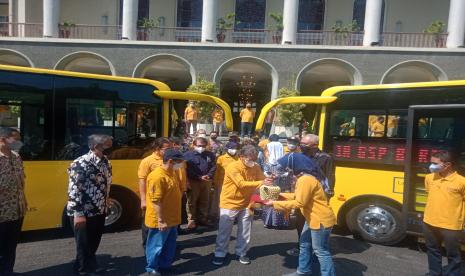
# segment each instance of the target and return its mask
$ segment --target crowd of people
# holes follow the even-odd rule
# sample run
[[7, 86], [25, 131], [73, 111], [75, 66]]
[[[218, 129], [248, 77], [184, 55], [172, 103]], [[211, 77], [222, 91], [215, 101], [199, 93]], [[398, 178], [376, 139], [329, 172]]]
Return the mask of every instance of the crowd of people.
[[[286, 253], [298, 257], [298, 266], [295, 272], [288, 275], [312, 275], [312, 263], [319, 262], [321, 276], [336, 275], [335, 269], [329, 246], [330, 233], [337, 220], [329, 203], [334, 193], [335, 181], [335, 166], [331, 155], [320, 150], [318, 136], [312, 134], [294, 135], [282, 143], [279, 136], [272, 134], [265, 139], [257, 135], [240, 139], [239, 133], [233, 132], [222, 142], [218, 139], [220, 128], [207, 134], [205, 130], [199, 128], [192, 137], [158, 137], [152, 145], [152, 153], [140, 161], [138, 172], [142, 215], [142, 241], [146, 258], [146, 272], [150, 275], [159, 275], [170, 268], [176, 255], [176, 242], [178, 234], [195, 231], [199, 227], [218, 227], [212, 265], [223, 266], [228, 255], [233, 225], [237, 223], [235, 256], [240, 263], [246, 265], [252, 263], [247, 254], [250, 245], [255, 208], [260, 206], [264, 226], [268, 228], [287, 228], [290, 214], [295, 214], [298, 237], [297, 247]], [[67, 211], [74, 233], [77, 254], [73, 269], [78, 275], [93, 275], [105, 272], [104, 268], [97, 263], [96, 253], [103, 233], [112, 175], [111, 163], [105, 154], [112, 146], [112, 136], [95, 134], [88, 137], [89, 152], [74, 160], [68, 168], [69, 180]], [[458, 236], [463, 227], [465, 216], [465, 179], [455, 171], [453, 154], [439, 151], [431, 159], [430, 174], [425, 177], [426, 189], [429, 194], [424, 217], [424, 230], [428, 251], [429, 275], [459, 275], [461, 260]], [[27, 205], [24, 189], [25, 177], [21, 158], [17, 152], [21, 146], [21, 137], [18, 130], [0, 127], [0, 276], [12, 275], [16, 248]], [[281, 192], [278, 200], [264, 200], [258, 196], [258, 190], [263, 186], [279, 186]], [[442, 268], [440, 247], [443, 240], [449, 263], [444, 273]], [[181, 228], [184, 210], [186, 214], [186, 226]], [[246, 134], [249, 126], [244, 126]]]

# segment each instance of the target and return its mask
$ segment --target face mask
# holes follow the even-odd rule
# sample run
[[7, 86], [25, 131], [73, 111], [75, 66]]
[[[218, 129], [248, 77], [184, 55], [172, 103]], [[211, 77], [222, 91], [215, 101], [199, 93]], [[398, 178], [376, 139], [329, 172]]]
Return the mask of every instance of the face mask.
[[203, 147], [196, 147], [198, 146], [194, 147], [194, 150], [199, 153], [201, 153], [205, 151], [205, 148]]
[[298, 147], [296, 145], [290, 144], [288, 145], [288, 149], [292, 151], [296, 149]]
[[206, 134], [198, 134], [197, 137], [206, 138]]
[[216, 140], [217, 138], [217, 136], [211, 136], [209, 137], [213, 140]]
[[228, 153], [232, 156], [236, 155], [237, 151], [237, 149], [228, 149]]
[[182, 163], [176, 163], [173, 165], [173, 169], [175, 170], [178, 170], [182, 168]]
[[443, 169], [442, 165], [438, 164], [431, 164], [429, 167], [430, 172], [434, 173], [438, 173], [439, 172]]
[[14, 138], [12, 139], [7, 139], [7, 143], [9, 148], [14, 151], [18, 152], [23, 146], [23, 142], [15, 139]]
[[248, 168], [254, 167], [255, 163], [254, 161], [250, 160], [245, 160], [244, 163], [247, 167], [250, 167]]

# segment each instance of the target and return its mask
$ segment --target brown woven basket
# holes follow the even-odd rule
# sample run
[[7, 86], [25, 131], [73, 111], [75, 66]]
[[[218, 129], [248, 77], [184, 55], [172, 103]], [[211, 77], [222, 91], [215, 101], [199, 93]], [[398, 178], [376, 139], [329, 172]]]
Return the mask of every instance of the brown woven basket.
[[261, 186], [260, 189], [260, 198], [263, 200], [278, 200], [281, 190], [279, 186]]

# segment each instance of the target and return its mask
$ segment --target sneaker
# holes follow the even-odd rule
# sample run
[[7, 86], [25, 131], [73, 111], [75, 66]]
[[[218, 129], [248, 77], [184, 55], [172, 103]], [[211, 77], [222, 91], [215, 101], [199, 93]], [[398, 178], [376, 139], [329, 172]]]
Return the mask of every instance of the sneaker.
[[219, 266], [223, 265], [225, 260], [225, 257], [214, 257], [213, 262], [212, 260], [212, 264]]
[[299, 256], [300, 252], [301, 251], [297, 248], [292, 248], [294, 249], [287, 250], [286, 253], [287, 255], [296, 257]]
[[240, 258], [238, 259], [241, 264], [247, 265], [251, 263], [250, 259], [246, 256], [240, 256], [242, 257], [238, 257]]

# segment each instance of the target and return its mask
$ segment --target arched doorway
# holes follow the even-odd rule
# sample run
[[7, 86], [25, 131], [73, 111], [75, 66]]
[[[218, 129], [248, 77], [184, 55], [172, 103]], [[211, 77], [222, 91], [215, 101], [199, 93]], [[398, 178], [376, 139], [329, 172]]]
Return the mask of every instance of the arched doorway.
[[19, 66], [28, 67], [34, 67], [31, 60], [28, 57], [21, 53], [13, 50], [7, 49], [0, 49], [0, 64], [5, 65]]
[[106, 58], [98, 54], [90, 52], [77, 52], [68, 55], [64, 57], [56, 64], [54, 69], [61, 70], [88, 73], [107, 75], [115, 75], [115, 71], [113, 66], [110, 61]]
[[240, 125], [240, 121], [239, 114], [241, 109], [244, 108], [246, 103], [250, 102], [255, 110], [257, 118], [260, 111], [263, 106], [272, 99], [277, 98], [278, 76], [277, 72], [271, 64], [261, 59], [253, 57], [240, 57], [228, 61], [221, 65], [215, 74], [214, 79], [217, 85], [220, 89], [220, 97], [228, 103], [232, 108], [234, 123], [236, 130]]
[[449, 79], [448, 78], [444, 71], [439, 67], [434, 64], [427, 62], [414, 60], [416, 61], [406, 61], [395, 65], [386, 71], [381, 80], [382, 84], [396, 83], [419, 82], [444, 81]]
[[[185, 91], [192, 84], [196, 82], [196, 73], [194, 67], [188, 61], [181, 57], [169, 54], [160, 54], [148, 57], [141, 61], [136, 67], [133, 73], [133, 77], [144, 78], [160, 81], [168, 85], [173, 91]], [[172, 131], [174, 131], [178, 125], [179, 119], [182, 118], [187, 102], [180, 100], [173, 100], [173, 109], [175, 112], [172, 117]]]
[[[302, 96], [320, 96], [325, 89], [335, 86], [348, 85], [355, 85], [362, 84], [362, 78], [358, 69], [351, 64], [343, 60], [337, 59], [329, 58], [327, 59], [320, 59], [309, 64], [302, 69], [298, 75], [296, 82], [296, 88]], [[318, 107], [314, 105], [307, 105], [303, 111], [306, 121], [313, 121], [313, 115]]]

